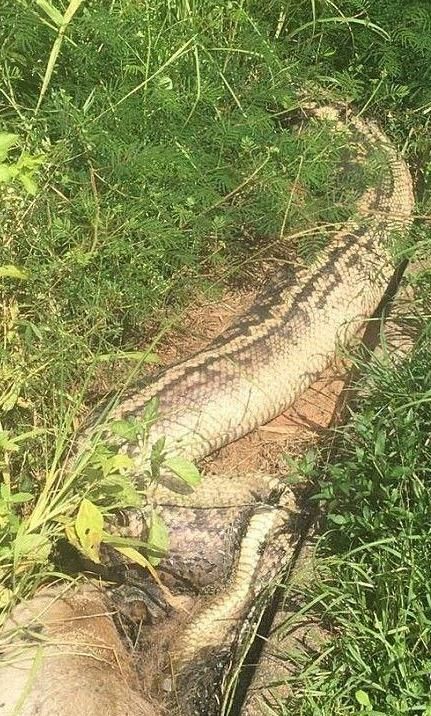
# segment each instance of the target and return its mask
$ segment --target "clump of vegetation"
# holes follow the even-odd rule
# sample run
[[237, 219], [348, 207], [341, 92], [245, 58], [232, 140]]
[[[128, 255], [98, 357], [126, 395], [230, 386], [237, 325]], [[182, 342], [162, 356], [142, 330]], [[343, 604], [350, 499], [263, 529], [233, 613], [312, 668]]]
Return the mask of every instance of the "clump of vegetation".
[[431, 453], [429, 400], [431, 384], [429, 361], [430, 337], [426, 330], [415, 353], [396, 371], [376, 362], [371, 373], [374, 389], [342, 435], [336, 462], [328, 467], [316, 497], [321, 500], [327, 513], [327, 533], [320, 543], [316, 561], [316, 579], [311, 591], [313, 613], [334, 635], [325, 652], [301, 664], [293, 690], [294, 696], [286, 707], [286, 714], [316, 715], [369, 713], [376, 714], [431, 713], [429, 686], [431, 630], [431, 609], [429, 587], [429, 554], [431, 547], [429, 520], [431, 493], [429, 487]]

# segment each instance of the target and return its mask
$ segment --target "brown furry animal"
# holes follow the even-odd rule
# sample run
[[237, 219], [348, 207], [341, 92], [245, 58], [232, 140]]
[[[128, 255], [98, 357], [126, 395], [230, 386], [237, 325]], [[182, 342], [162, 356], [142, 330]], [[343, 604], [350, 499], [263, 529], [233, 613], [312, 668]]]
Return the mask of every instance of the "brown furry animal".
[[0, 716], [107, 716], [155, 716], [159, 714], [140, 692], [137, 674], [118, 633], [103, 594], [95, 585], [88, 583], [78, 587], [64, 584], [43, 589], [32, 599], [18, 605], [13, 611], [2, 631], [0, 677]]

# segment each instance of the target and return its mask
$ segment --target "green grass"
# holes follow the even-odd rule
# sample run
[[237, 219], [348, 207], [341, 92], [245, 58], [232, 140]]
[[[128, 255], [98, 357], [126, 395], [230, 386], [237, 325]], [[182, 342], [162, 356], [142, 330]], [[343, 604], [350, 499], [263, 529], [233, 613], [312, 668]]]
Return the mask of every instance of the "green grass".
[[[293, 683], [293, 696], [282, 713], [315, 716], [367, 713], [388, 716], [431, 713], [430, 681], [431, 613], [430, 566], [431, 452], [431, 412], [430, 331], [426, 327], [414, 353], [395, 371], [376, 361], [371, 370], [373, 391], [360, 405], [349, 426], [342, 432], [336, 458], [319, 479], [318, 498], [327, 514], [324, 529], [315, 557], [314, 584], [305, 595], [311, 611], [332, 636], [323, 653], [312, 655], [303, 662]], [[319, 478], [321, 467], [315, 471]]]
[[[308, 260], [331, 234], [327, 227], [349, 215], [358, 180], [353, 176], [340, 188], [338, 165], [346, 139], [315, 123], [299, 134], [288, 118], [303, 98], [349, 100], [362, 112], [375, 117], [412, 162], [421, 191], [418, 213], [430, 215], [429, 172], [431, 96], [431, 7], [422, 0], [297, 0], [216, 2], [208, 0], [47, 2], [3, 0], [0, 9], [0, 102], [0, 289], [3, 319], [0, 347], [0, 467], [5, 487], [0, 496], [0, 580], [0, 607], [34, 588], [36, 582], [56, 570], [55, 545], [85, 495], [105, 509], [137, 499], [130, 487], [115, 487], [115, 470], [107, 467], [98, 492], [86, 473], [65, 474], [64, 461], [73, 433], [95, 397], [134, 369], [144, 374], [148, 351], [202, 291], [216, 300], [222, 286], [255, 280], [265, 258], [290, 259], [293, 252]], [[425, 226], [416, 229], [420, 245], [430, 245]], [[348, 670], [340, 668], [340, 689]]]

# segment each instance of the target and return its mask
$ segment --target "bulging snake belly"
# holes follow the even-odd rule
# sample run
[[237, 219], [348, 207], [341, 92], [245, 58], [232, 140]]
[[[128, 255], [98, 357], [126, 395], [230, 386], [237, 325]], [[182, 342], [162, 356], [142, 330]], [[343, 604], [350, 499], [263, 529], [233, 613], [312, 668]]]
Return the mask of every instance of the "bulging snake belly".
[[[363, 321], [373, 315], [395, 270], [388, 246], [392, 234], [409, 229], [414, 202], [411, 177], [406, 163], [376, 125], [338, 107], [308, 109], [306, 113], [335, 122], [335, 128], [349, 129], [363, 161], [377, 151], [383, 162], [378, 184], [366, 190], [357, 204], [357, 215], [342, 227], [312, 267], [300, 268], [263, 292], [254, 305], [221, 336], [199, 353], [166, 370], [148, 386], [138, 387], [114, 407], [108, 419], [142, 418], [150, 399], [158, 399], [158, 419], [151, 428], [147, 447], [126, 440], [121, 448], [134, 458], [137, 476], [146, 467], [151, 446], [163, 435], [167, 452], [196, 461], [282, 413], [317, 378], [334, 357], [339, 347], [348, 345]], [[153, 488], [151, 499], [157, 504], [173, 534], [172, 555], [166, 560], [171, 572], [180, 569], [194, 589], [214, 593], [187, 625], [173, 650], [174, 670], [181, 695], [181, 713], [221, 713], [221, 692], [227, 687], [228, 673], [235, 661], [232, 651], [267, 585], [287, 562], [292, 547], [283, 533], [292, 503], [283, 480], [257, 475], [218, 478], [208, 475], [191, 495], [176, 494], [171, 481]], [[135, 511], [130, 511], [128, 525], [140, 523]], [[140, 527], [128, 531], [143, 536]]]
[[[345, 119], [365, 155], [379, 151], [384, 159], [379, 185], [368, 190], [358, 202], [358, 218], [341, 229], [312, 267], [299, 270], [265, 292], [248, 311], [206, 349], [163, 372], [158, 379], [120, 402], [111, 415], [113, 419], [142, 416], [150, 399], [157, 398], [159, 405], [159, 418], [150, 435], [150, 444], [165, 435], [168, 449], [194, 460], [198, 460], [279, 415], [306, 389], [332, 359], [339, 345], [346, 345], [364, 320], [373, 313], [383, 294], [394, 269], [388, 250], [388, 238], [391, 232], [404, 230], [409, 223], [413, 205], [412, 183], [408, 167], [375, 124], [355, 117], [349, 111]], [[127, 449], [139, 460], [142, 456], [139, 448], [129, 444]], [[322, 108], [313, 114], [332, 115], [337, 111], [333, 108]]]

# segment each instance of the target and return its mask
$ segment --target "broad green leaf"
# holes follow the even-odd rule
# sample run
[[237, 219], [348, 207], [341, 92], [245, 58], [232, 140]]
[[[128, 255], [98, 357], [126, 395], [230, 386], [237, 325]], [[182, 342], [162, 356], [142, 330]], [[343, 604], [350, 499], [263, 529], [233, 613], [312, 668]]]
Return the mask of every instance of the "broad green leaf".
[[81, 546], [82, 551], [94, 562], [100, 562], [99, 553], [100, 544], [102, 540], [103, 530], [103, 516], [99, 508], [86, 498], [84, 498], [79, 507], [74, 527]]
[[150, 457], [151, 474], [152, 480], [158, 480], [160, 476], [160, 469], [165, 459], [165, 445], [166, 439], [164, 435], [152, 445]]
[[[82, 551], [80, 543], [77, 536], [76, 531], [73, 525], [67, 524], [65, 526], [65, 532], [67, 539], [72, 546], [74, 546], [78, 551]], [[57, 519], [58, 522], [64, 522], [60, 515]]]
[[37, 185], [36, 183], [29, 174], [21, 173], [18, 176], [18, 178], [21, 183], [26, 191], [33, 197], [37, 192]]
[[8, 183], [13, 179], [16, 174], [16, 169], [15, 167], [11, 167], [3, 164], [0, 164], [0, 183]]
[[[16, 438], [11, 438], [9, 431], [0, 431], [0, 450], [4, 452], [16, 452], [20, 449], [16, 443]], [[4, 487], [3, 483], [0, 487], [0, 491]]]
[[149, 401], [145, 408], [141, 420], [142, 424], [143, 422], [148, 427], [152, 425], [158, 417], [159, 411], [159, 401], [157, 397], [155, 397]]
[[158, 354], [154, 352], [148, 352], [142, 351], [144, 352], [128, 352], [130, 353], [126, 356], [138, 360], [142, 359], [144, 363], [149, 364], [160, 364], [161, 360]]
[[18, 144], [18, 135], [10, 133], [0, 132], [0, 162], [3, 162], [5, 160], [10, 149]]
[[11, 493], [9, 485], [4, 482], [0, 484], [0, 495], [2, 500], [6, 502], [9, 502]]
[[20, 392], [21, 386], [16, 384], [9, 392], [4, 399], [0, 400], [0, 406], [4, 412], [8, 412], [14, 408], [20, 396]]
[[328, 514], [328, 519], [329, 519], [334, 523], [337, 525], [342, 525], [346, 524], [347, 520], [343, 515], [335, 514]]
[[109, 424], [110, 431], [114, 434], [127, 440], [136, 439], [138, 430], [136, 423], [126, 420], [116, 420]]
[[173, 84], [172, 80], [169, 76], [165, 75], [164, 75], [160, 77], [159, 77], [157, 81], [160, 87], [167, 90], [172, 90], [173, 88]]
[[[10, 546], [2, 546], [4, 547], [0, 547], [0, 560], [2, 561], [6, 561], [9, 563], [13, 557], [13, 552]], [[4, 573], [3, 569], [0, 569], [0, 584], [4, 574]], [[10, 564], [7, 568], [7, 575], [9, 578], [10, 574]]]
[[[151, 516], [150, 527], [149, 529], [148, 540], [150, 548], [159, 552], [166, 553], [169, 546], [169, 535], [167, 527], [163, 520], [157, 513], [153, 512]], [[150, 563], [155, 566], [160, 563], [161, 556], [150, 555], [149, 558]]]
[[33, 172], [45, 162], [45, 156], [42, 152], [37, 155], [34, 155], [24, 152], [17, 161], [16, 165], [19, 172]]
[[[114, 547], [118, 552], [124, 556], [130, 561], [135, 563], [139, 565], [145, 569], [148, 569], [151, 573], [155, 573], [154, 570], [152, 572], [152, 566], [146, 557], [132, 547], [123, 547], [118, 545]], [[159, 578], [156, 579], [160, 582]]]
[[190, 486], [196, 486], [200, 481], [201, 477], [198, 468], [193, 463], [182, 457], [170, 457], [165, 460], [164, 465], [178, 477]]
[[35, 497], [31, 493], [19, 492], [10, 495], [9, 502], [16, 504], [21, 504], [32, 500]]
[[107, 504], [111, 510], [120, 508], [131, 507], [142, 507], [142, 496], [128, 479], [127, 476], [114, 474], [100, 480], [98, 476], [94, 476], [95, 480], [88, 497], [98, 504]]
[[370, 707], [371, 707], [371, 703], [367, 693], [364, 691], [360, 689], [355, 692], [355, 697], [358, 702], [361, 706]]
[[381, 456], [385, 454], [386, 436], [386, 434], [384, 430], [380, 430], [382, 431], [379, 431], [375, 439], [374, 445], [375, 455], [377, 456]]
[[28, 274], [23, 270], [14, 265], [9, 265], [0, 265], [0, 278], [4, 278], [4, 277], [17, 279], [24, 280], [28, 279]]
[[51, 543], [45, 536], [38, 534], [33, 534], [29, 534], [17, 535], [14, 545], [15, 560], [18, 562], [24, 558], [26, 562], [32, 562], [36, 564], [40, 564], [46, 562], [51, 551]]
[[104, 467], [104, 475], [107, 476], [113, 473], [117, 473], [121, 470], [128, 471], [132, 470], [134, 466], [133, 460], [127, 455], [120, 453], [106, 459], [106, 463]]

